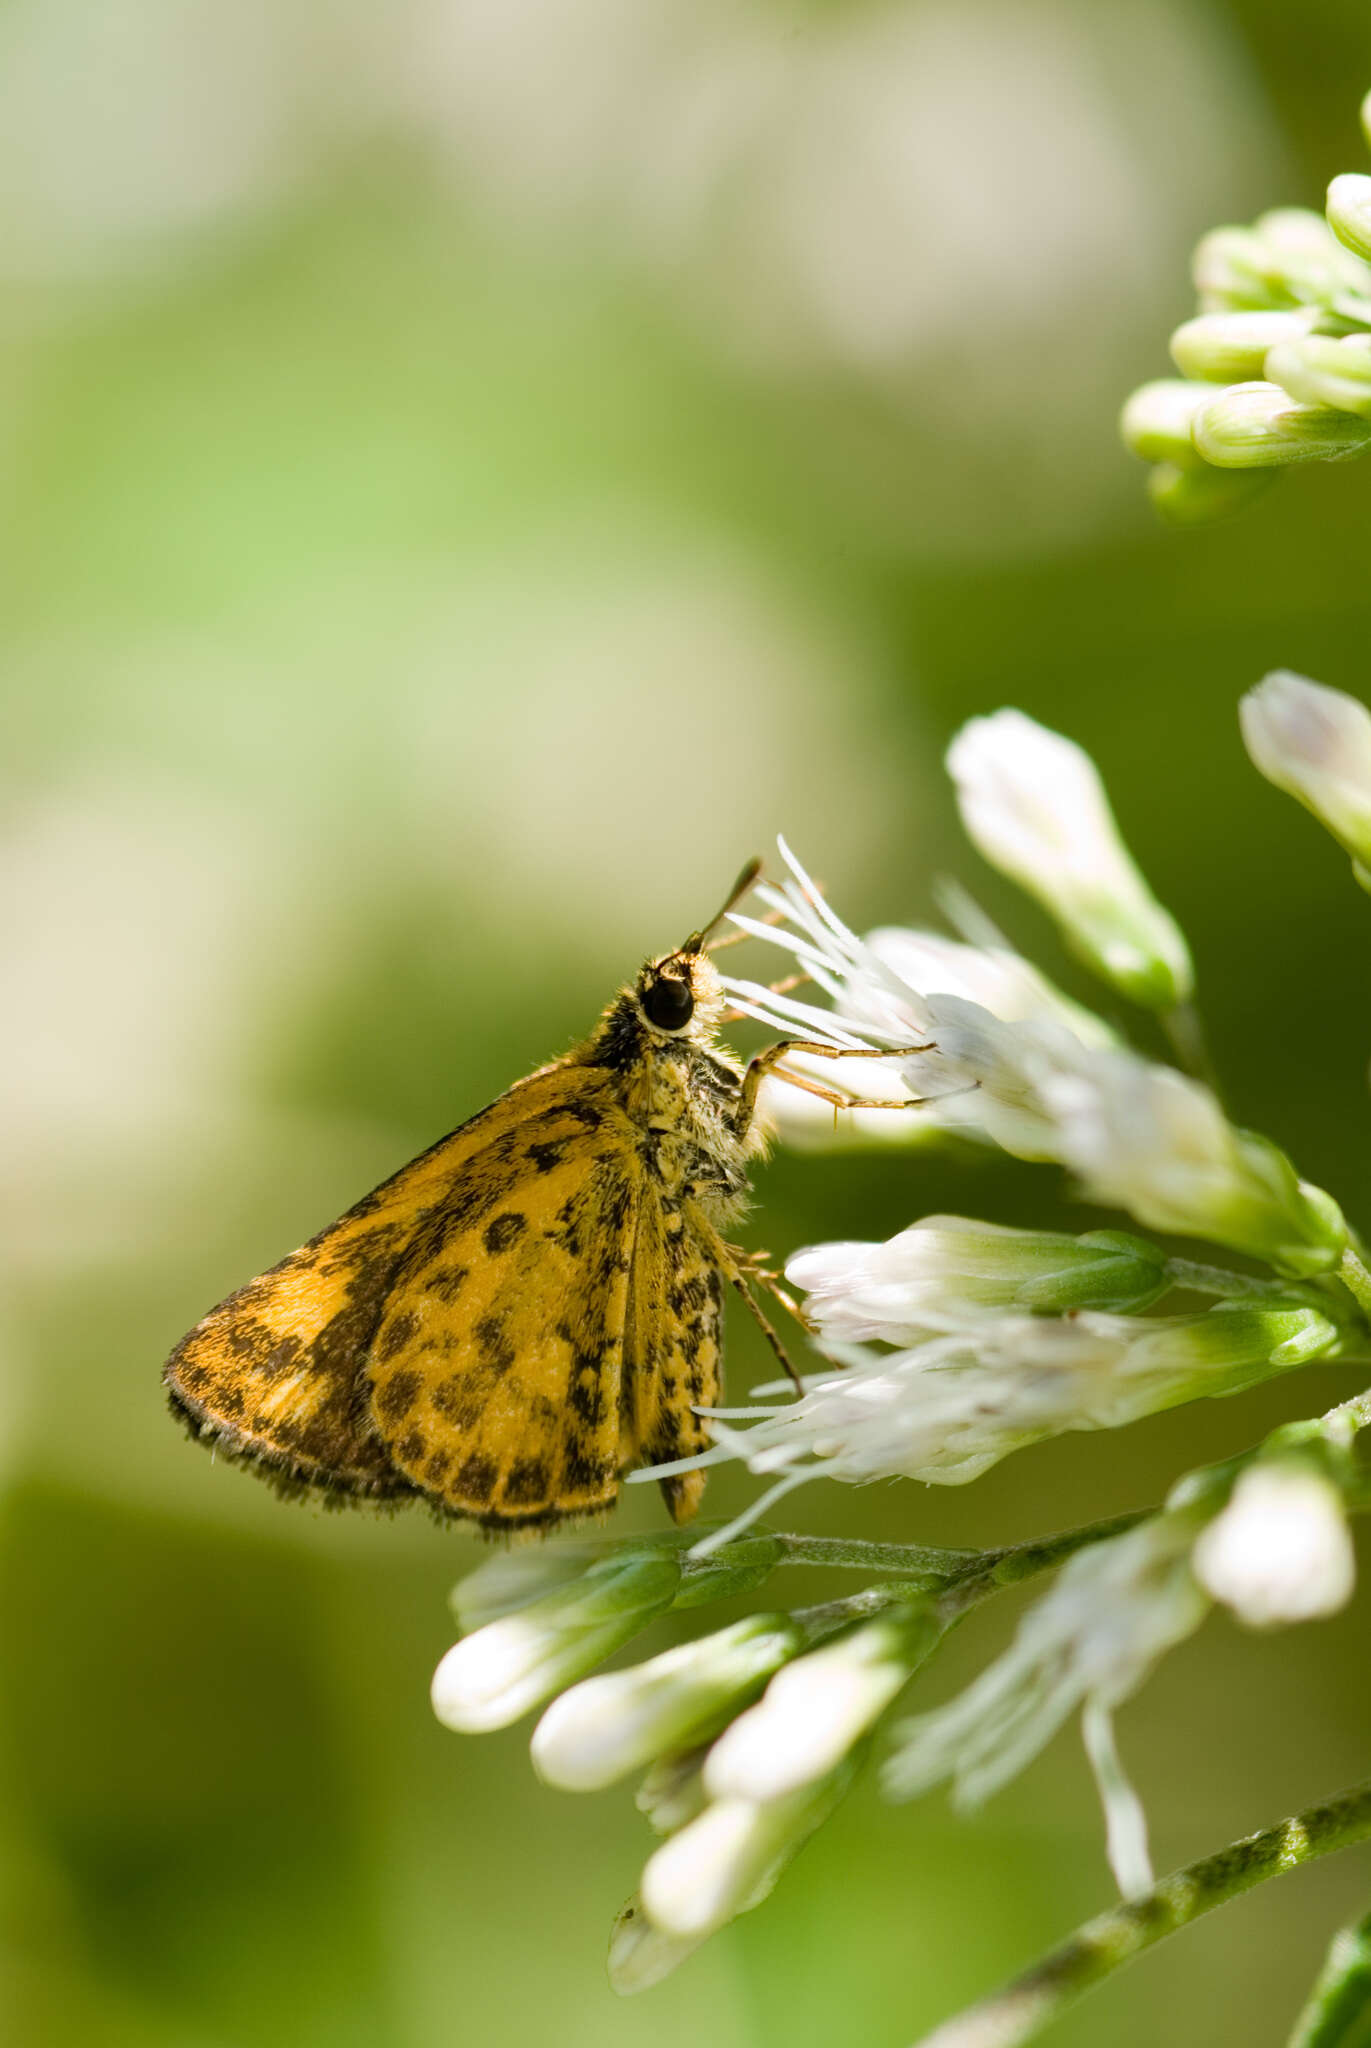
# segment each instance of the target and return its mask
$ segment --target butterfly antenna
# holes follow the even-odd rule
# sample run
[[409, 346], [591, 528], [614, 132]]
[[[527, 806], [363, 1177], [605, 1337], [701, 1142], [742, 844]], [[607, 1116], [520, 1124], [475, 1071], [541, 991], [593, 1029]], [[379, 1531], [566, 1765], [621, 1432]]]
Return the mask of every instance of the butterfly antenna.
[[708, 937], [742, 898], [752, 889], [761, 874], [763, 864], [760, 857], [754, 857], [745, 866], [738, 876], [721, 907], [705, 926], [691, 935], [680, 950], [683, 955], [695, 955], [705, 950], [705, 942]]

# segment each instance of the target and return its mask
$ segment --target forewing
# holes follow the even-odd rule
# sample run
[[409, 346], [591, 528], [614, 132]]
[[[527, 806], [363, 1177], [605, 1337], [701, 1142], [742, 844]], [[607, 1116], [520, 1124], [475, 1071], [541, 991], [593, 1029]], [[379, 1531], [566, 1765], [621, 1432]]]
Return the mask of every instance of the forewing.
[[628, 1280], [642, 1177], [630, 1125], [607, 1125], [557, 1152], [528, 1152], [506, 1178], [497, 1204], [406, 1265], [388, 1300], [369, 1363], [370, 1414], [396, 1468], [447, 1510], [498, 1528], [538, 1526], [605, 1510], [616, 1497], [621, 1463], [620, 1390]]
[[582, 1067], [554, 1067], [529, 1078], [401, 1170], [306, 1245], [220, 1303], [182, 1340], [168, 1361], [164, 1375], [174, 1408], [225, 1455], [255, 1464], [288, 1490], [309, 1485], [334, 1493], [379, 1497], [411, 1494], [415, 1482], [394, 1463], [370, 1416], [363, 1372], [399, 1274], [462, 1230], [476, 1230], [500, 1205], [513, 1177], [551, 1167], [592, 1142], [608, 1112], [601, 1077]]
[[[708, 1448], [712, 1439], [695, 1408], [718, 1406], [722, 1391], [723, 1277], [709, 1239], [693, 1229], [689, 1207], [666, 1198], [656, 1183], [647, 1182], [641, 1206], [631, 1278], [625, 1349], [625, 1431], [633, 1461], [649, 1465], [668, 1462]], [[696, 1511], [705, 1486], [705, 1473], [697, 1471], [661, 1480], [661, 1490], [675, 1522], [687, 1521]]]

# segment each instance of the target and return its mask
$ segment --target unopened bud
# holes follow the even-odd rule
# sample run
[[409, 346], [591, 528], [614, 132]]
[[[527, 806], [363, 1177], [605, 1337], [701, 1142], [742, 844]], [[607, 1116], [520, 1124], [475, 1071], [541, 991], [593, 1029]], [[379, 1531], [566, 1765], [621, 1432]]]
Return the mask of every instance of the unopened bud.
[[1371, 711], [1356, 698], [1288, 671], [1276, 671], [1245, 696], [1240, 705], [1241, 734], [1255, 766], [1274, 785], [1297, 798], [1326, 827], [1351, 856], [1361, 876], [1371, 869]]
[[1198, 409], [1213, 397], [1212, 387], [1205, 382], [1182, 379], [1157, 379], [1136, 389], [1126, 402], [1120, 417], [1120, 434], [1126, 446], [1142, 459], [1155, 463], [1172, 463], [1183, 469], [1202, 468], [1203, 462], [1191, 439], [1191, 424]]
[[1196, 447], [1207, 461], [1221, 468], [1281, 466], [1317, 460], [1335, 460], [1359, 453], [1371, 439], [1371, 423], [1331, 408], [1298, 404], [1276, 383], [1250, 382], [1234, 385], [1197, 412], [1193, 430]]
[[596, 1790], [648, 1765], [659, 1754], [696, 1747], [755, 1697], [772, 1673], [801, 1647], [803, 1636], [799, 1626], [782, 1615], [753, 1615], [719, 1632], [669, 1650], [637, 1667], [590, 1677], [552, 1701], [533, 1734], [531, 1752], [535, 1768], [546, 1781], [567, 1790]]
[[1295, 400], [1310, 405], [1329, 407], [1371, 419], [1371, 334], [1359, 334], [1338, 338], [1313, 334], [1274, 346], [1266, 358], [1265, 376], [1279, 385]]
[[1155, 509], [1167, 523], [1179, 527], [1207, 525], [1241, 512], [1275, 483], [1281, 473], [1278, 467], [1239, 470], [1214, 468], [1201, 459], [1200, 466], [1192, 469], [1165, 462], [1153, 468], [1148, 479], [1148, 493]]
[[1267, 352], [1279, 343], [1298, 338], [1308, 332], [1318, 313], [1311, 309], [1287, 309], [1203, 314], [1182, 324], [1171, 336], [1170, 349], [1173, 359], [1186, 378], [1226, 384], [1261, 377]]
[[1328, 188], [1327, 201], [1327, 215], [1328, 223], [1345, 247], [1364, 260], [1371, 261], [1371, 176], [1348, 173], [1335, 177]]
[[463, 1732], [484, 1732], [507, 1725], [605, 1659], [670, 1605], [680, 1581], [680, 1562], [673, 1552], [643, 1547], [624, 1552], [593, 1566], [578, 1579], [462, 1638], [441, 1660], [432, 1683], [433, 1710], [445, 1725]]

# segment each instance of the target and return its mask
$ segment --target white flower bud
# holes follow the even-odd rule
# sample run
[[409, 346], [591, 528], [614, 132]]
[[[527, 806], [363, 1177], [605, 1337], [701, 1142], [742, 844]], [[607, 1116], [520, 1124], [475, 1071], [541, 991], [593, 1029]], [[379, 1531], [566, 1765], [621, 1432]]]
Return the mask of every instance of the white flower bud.
[[1231, 1125], [1211, 1091], [1198, 1082], [1127, 1052], [1100, 1052], [1043, 1079], [1042, 1095], [1056, 1122], [1060, 1158], [1080, 1175], [1093, 1199], [1126, 1208], [1148, 1227], [1207, 1239], [1261, 1257], [1292, 1273], [1307, 1274], [1328, 1270], [1338, 1262], [1346, 1242], [1346, 1225], [1330, 1196], [1299, 1181], [1289, 1161], [1269, 1140]]
[[786, 1278], [806, 1293], [806, 1314], [825, 1338], [906, 1344], [928, 1334], [1020, 1309], [1059, 1314], [1084, 1308], [1130, 1312], [1151, 1305], [1167, 1287], [1165, 1254], [1143, 1240], [1121, 1232], [1092, 1232], [1082, 1236], [1020, 1229], [954, 1216], [931, 1216], [884, 1243], [832, 1243], [803, 1250], [787, 1261]]
[[576, 1580], [462, 1638], [440, 1661], [431, 1686], [434, 1711], [443, 1724], [462, 1732], [477, 1733], [503, 1727], [604, 1660], [670, 1604], [680, 1583], [680, 1560], [669, 1550], [627, 1551], [596, 1565]]
[[1365, 260], [1371, 261], [1371, 176], [1350, 173], [1336, 176], [1328, 186], [1326, 216], [1330, 226], [1346, 248]]
[[1192, 260], [1192, 278], [1205, 311], [1253, 309], [1290, 305], [1292, 301], [1269, 248], [1253, 229], [1226, 226], [1207, 233], [1196, 247]]
[[1208, 382], [1160, 378], [1135, 389], [1125, 403], [1120, 418], [1120, 434], [1126, 446], [1139, 457], [1153, 463], [1169, 463], [1186, 470], [1203, 467], [1203, 459], [1193, 445], [1191, 426], [1196, 411], [1214, 395]]
[[1317, 309], [1302, 308], [1203, 314], [1182, 324], [1170, 337], [1171, 356], [1186, 378], [1226, 384], [1262, 376], [1266, 353], [1279, 343], [1295, 340], [1308, 333], [1317, 315]]
[[1338, 1612], [1351, 1597], [1355, 1581], [1355, 1561], [1341, 1496], [1335, 1486], [1311, 1464], [1296, 1458], [1255, 1462], [1242, 1473], [1226, 1507], [1202, 1532], [1193, 1550], [1193, 1569], [1206, 1590], [1252, 1628], [1269, 1628]]
[[1124, 1535], [1090, 1546], [1071, 1559], [1050, 1591], [1026, 1611], [1011, 1648], [947, 1706], [905, 1722], [895, 1730], [900, 1743], [883, 1772], [885, 1788], [891, 1798], [912, 1798], [944, 1778], [953, 1777], [958, 1804], [978, 1804], [1020, 1772], [1076, 1708], [1091, 1701], [1108, 1710], [1136, 1691], [1161, 1655], [1193, 1631], [1208, 1605], [1188, 1566], [1194, 1522], [1185, 1515], [1162, 1513]]
[[1185, 940], [1172, 918], [1154, 898], [1122, 842], [1097, 771], [1085, 750], [1017, 711], [1007, 709], [964, 725], [949, 749], [946, 764], [956, 784], [964, 828], [986, 858], [1039, 899], [1058, 922], [1069, 943], [1099, 973], [1131, 999], [1156, 1007], [1170, 1007], [1189, 998], [1194, 976]]
[[851, 1781], [851, 1765], [784, 1798], [766, 1802], [735, 1798], [715, 1802], [655, 1851], [642, 1872], [641, 1898], [647, 1916], [658, 1929], [677, 1940], [698, 1941], [767, 1896], [788, 1861], [828, 1815]]
[[[1270, 1141], [1230, 1126], [1212, 1093], [1200, 1084], [1112, 1045], [1090, 1047], [1054, 1013], [1042, 1013], [1008, 1024], [974, 1001], [910, 987], [888, 945], [882, 955], [843, 926], [826, 904], [821, 920], [801, 896], [772, 892], [802, 927], [803, 937], [778, 932], [840, 1007], [840, 1018], [814, 1006], [791, 1004], [795, 1029], [836, 1035], [837, 1044], [898, 1045], [902, 1032], [922, 1031], [932, 1043], [900, 1061], [905, 1082], [940, 1123], [988, 1138], [1022, 1159], [1058, 1160], [1075, 1168], [1095, 1198], [1129, 1208], [1144, 1224], [1248, 1250], [1292, 1273], [1312, 1274], [1335, 1266], [1346, 1243], [1346, 1226], [1331, 1196], [1298, 1180], [1288, 1160]], [[1104, 805], [1088, 757], [1014, 713], [978, 723], [1013, 732], [1020, 723], [1084, 767], [1084, 793]], [[734, 982], [729, 991], [751, 1014], [766, 1017], [766, 991]], [[1023, 859], [1032, 837], [1028, 826], [1003, 851]], [[1067, 833], [1074, 856], [1083, 853], [1080, 832]], [[991, 778], [987, 777], [976, 798], [990, 800]]]
[[1371, 417], [1371, 334], [1355, 334], [1340, 339], [1316, 334], [1273, 347], [1266, 359], [1264, 375], [1302, 403], [1326, 407], [1331, 406], [1362, 417]]
[[762, 1699], [732, 1723], [713, 1746], [704, 1766], [704, 1787], [712, 1799], [770, 1801], [798, 1791], [836, 1768], [885, 1711], [942, 1632], [932, 1620], [921, 1615], [916, 1621], [881, 1618], [795, 1660], [772, 1679]]
[[1198, 411], [1193, 430], [1195, 445], [1205, 460], [1220, 468], [1284, 466], [1307, 461], [1340, 459], [1358, 454], [1371, 438], [1371, 423], [1329, 407], [1303, 405], [1293, 401], [1278, 384], [1263, 381], [1235, 384]]
[[534, 1767], [547, 1782], [568, 1790], [597, 1790], [645, 1766], [662, 1753], [691, 1747], [713, 1735], [804, 1642], [801, 1629], [782, 1615], [754, 1615], [709, 1636], [673, 1648], [637, 1667], [588, 1678], [551, 1702], [534, 1732], [530, 1746]]
[[1260, 216], [1253, 227], [1266, 254], [1270, 275], [1278, 279], [1281, 287], [1297, 300], [1316, 306], [1331, 306], [1342, 293], [1364, 291], [1371, 277], [1365, 266], [1339, 242], [1325, 217], [1311, 208], [1287, 207], [1274, 209]]
[[1371, 710], [1354, 697], [1286, 671], [1274, 672], [1243, 698], [1239, 711], [1243, 738], [1253, 763], [1268, 780], [1303, 803], [1346, 849], [1361, 870], [1371, 870]]

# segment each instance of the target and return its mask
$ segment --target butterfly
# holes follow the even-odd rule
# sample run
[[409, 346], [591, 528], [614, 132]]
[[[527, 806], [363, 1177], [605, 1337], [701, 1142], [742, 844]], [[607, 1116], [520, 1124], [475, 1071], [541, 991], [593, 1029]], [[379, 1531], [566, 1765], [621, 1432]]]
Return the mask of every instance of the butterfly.
[[[221, 1302], [177, 1345], [164, 1370], [173, 1411], [220, 1454], [251, 1465], [287, 1493], [387, 1502], [421, 1497], [446, 1516], [469, 1519], [490, 1531], [539, 1530], [609, 1510], [626, 1469], [674, 1462], [709, 1446], [703, 1410], [720, 1400], [724, 1283], [736, 1286], [787, 1367], [784, 1351], [748, 1287], [771, 1276], [721, 1235], [746, 1204], [748, 1163], [766, 1148], [757, 1108], [760, 1083], [794, 1049], [832, 1057], [832, 1048], [781, 1041], [742, 1066], [718, 1041], [725, 996], [705, 942], [761, 872], [751, 861], [715, 918], [620, 989], [585, 1042], [527, 1077], [386, 1181], [304, 1246]], [[658, 1482], [675, 1522], [695, 1514], [706, 1480], [697, 1469]], [[794, 1072], [784, 1077], [836, 1103], [846, 1100]]]

